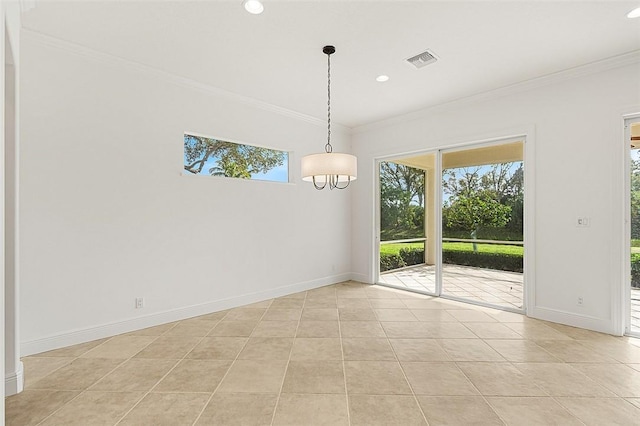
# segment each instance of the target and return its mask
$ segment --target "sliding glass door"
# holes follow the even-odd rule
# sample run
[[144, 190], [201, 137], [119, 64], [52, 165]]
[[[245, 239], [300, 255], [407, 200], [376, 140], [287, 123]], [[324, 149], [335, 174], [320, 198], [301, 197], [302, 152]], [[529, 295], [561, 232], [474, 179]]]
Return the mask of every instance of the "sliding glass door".
[[379, 284], [515, 311], [524, 311], [523, 273], [524, 265], [524, 138], [500, 143], [477, 145], [461, 149], [443, 150], [384, 160], [377, 163], [379, 170]]
[[524, 177], [523, 142], [518, 141], [508, 143], [442, 152], [442, 295], [486, 305], [496, 306], [511, 310], [523, 311], [524, 219]]
[[436, 221], [437, 217], [436, 206], [437, 183], [436, 164], [436, 153], [431, 153], [411, 157], [379, 162], [380, 190], [380, 210], [379, 283], [391, 286], [432, 294], [436, 294], [436, 260], [437, 250]]
[[629, 225], [630, 275], [630, 284], [627, 292], [629, 301], [627, 306], [629, 314], [627, 320], [627, 325], [626, 330], [629, 335], [640, 336], [640, 117], [634, 119], [628, 120], [625, 124], [627, 130], [626, 135], [630, 148], [629, 154], [630, 158], [628, 171], [629, 181]]

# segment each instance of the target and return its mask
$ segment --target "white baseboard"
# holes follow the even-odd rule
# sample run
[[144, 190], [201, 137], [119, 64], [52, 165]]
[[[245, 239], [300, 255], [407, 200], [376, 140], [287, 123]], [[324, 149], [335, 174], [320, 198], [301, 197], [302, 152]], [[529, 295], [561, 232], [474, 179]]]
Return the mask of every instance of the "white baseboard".
[[262, 301], [341, 282], [352, 279], [352, 273], [346, 273], [280, 287], [272, 289], [180, 308], [135, 318], [62, 333], [21, 343], [21, 355], [26, 356], [64, 347], [82, 343], [180, 320]]
[[621, 335], [615, 332], [613, 321], [600, 318], [547, 308], [539, 307], [533, 307], [527, 314], [527, 316], [538, 319], [562, 324], [613, 335]]
[[355, 273], [351, 273], [350, 276], [351, 276], [351, 280], [356, 281], [363, 283], [371, 284], [367, 275], [365, 274]]
[[5, 379], [5, 396], [10, 396], [22, 392], [24, 385], [24, 370], [22, 362], [18, 362], [18, 371], [6, 374]]

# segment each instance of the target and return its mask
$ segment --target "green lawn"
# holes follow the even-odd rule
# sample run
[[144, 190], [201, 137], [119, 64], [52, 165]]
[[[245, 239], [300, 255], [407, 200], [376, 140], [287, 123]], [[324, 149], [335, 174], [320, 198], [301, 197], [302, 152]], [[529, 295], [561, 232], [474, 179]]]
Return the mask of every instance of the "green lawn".
[[[477, 244], [478, 252], [485, 253], [506, 253], [510, 254], [523, 255], [523, 247], [521, 246], [487, 244]], [[380, 247], [380, 254], [399, 254], [400, 249], [411, 247], [421, 248], [425, 245], [421, 242], [416, 243], [405, 243], [383, 244]], [[469, 251], [473, 251], [473, 247], [472, 243], [454, 242], [443, 242], [443, 250]]]
[[405, 248], [424, 248], [424, 242], [417, 242], [415, 243], [404, 243], [382, 244], [380, 246], [380, 254], [387, 254], [391, 255], [395, 254], [399, 254], [400, 249]]
[[[524, 251], [523, 246], [488, 244], [477, 244], [477, 251], [481, 253], [499, 253], [519, 255], [523, 255]], [[468, 251], [473, 251], [473, 243], [451, 242], [443, 242], [443, 250]]]

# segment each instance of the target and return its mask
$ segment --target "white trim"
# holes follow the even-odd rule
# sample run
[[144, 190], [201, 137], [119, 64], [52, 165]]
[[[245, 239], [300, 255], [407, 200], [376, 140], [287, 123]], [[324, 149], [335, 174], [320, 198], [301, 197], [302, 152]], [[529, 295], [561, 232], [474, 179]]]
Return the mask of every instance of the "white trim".
[[[525, 206], [524, 231], [524, 254], [523, 287], [523, 310], [511, 310], [508, 306], [505, 310], [526, 314], [530, 311], [535, 299], [535, 180], [534, 165], [535, 153], [534, 149], [535, 131], [535, 125], [529, 125], [481, 135], [474, 141], [469, 141], [469, 137], [457, 139], [448, 144], [442, 144], [433, 148], [397, 154], [389, 154], [374, 156], [374, 192], [373, 197], [375, 208], [373, 213], [375, 218], [374, 235], [374, 256], [377, 260], [373, 274], [375, 284], [386, 285], [380, 282], [379, 263], [380, 199], [379, 165], [381, 161], [391, 161], [418, 155], [436, 154], [436, 176], [442, 176], [442, 155], [446, 153], [475, 148], [498, 145], [521, 141], [524, 145], [523, 157], [525, 186], [524, 202]], [[502, 307], [465, 299], [460, 299], [442, 294], [442, 184], [439, 179], [436, 188], [436, 239], [436, 284], [435, 293], [424, 292], [424, 294], [453, 299], [492, 308], [502, 309]]]
[[[535, 190], [534, 185], [535, 180], [533, 162], [533, 142], [535, 130], [535, 126], [528, 126], [525, 131], [501, 137], [484, 139], [476, 142], [465, 143], [449, 148], [439, 150], [440, 167], [439, 171], [442, 175], [442, 155], [447, 153], [473, 149], [490, 146], [496, 146], [516, 142], [523, 142], [524, 186], [524, 205], [523, 238], [524, 243], [523, 270], [523, 306], [521, 310], [485, 303], [469, 299], [457, 298], [450, 295], [442, 294], [443, 285], [441, 271], [440, 276], [440, 296], [464, 302], [468, 302], [481, 306], [508, 310], [526, 315], [530, 308], [528, 300], [536, 300], [529, 295], [535, 292], [534, 276], [535, 266], [534, 242], [535, 228], [533, 219], [535, 210], [534, 199]], [[439, 241], [438, 251], [442, 257], [442, 238], [440, 234]], [[439, 202], [442, 206], [442, 188], [439, 189]], [[440, 222], [443, 218], [440, 206]], [[442, 232], [442, 223], [439, 222], [440, 232]], [[440, 257], [440, 267], [443, 262]], [[527, 158], [532, 158], [528, 162]]]
[[381, 204], [380, 169], [381, 161], [385, 161], [389, 159], [374, 158], [373, 182], [374, 182], [373, 188], [374, 194], [373, 193], [374, 207], [373, 216], [374, 220], [373, 239], [373, 244], [374, 250], [371, 270], [374, 283], [379, 284], [381, 275], [380, 268], [380, 245], [381, 239], [380, 235], [381, 231]]
[[623, 139], [621, 145], [623, 169], [623, 198], [622, 203], [623, 207], [622, 218], [622, 259], [619, 261], [614, 260], [614, 266], [618, 261], [621, 269], [622, 277], [619, 283], [612, 283], [612, 317], [614, 332], [616, 334], [633, 334], [631, 328], [630, 290], [631, 284], [630, 280], [631, 272], [630, 257], [631, 259], [631, 240], [630, 195], [631, 188], [630, 175], [630, 149], [628, 145], [630, 138], [630, 124], [640, 122], [640, 112], [634, 113], [622, 114], [622, 135]]
[[[263, 110], [325, 128], [327, 124], [325, 120], [278, 106], [204, 83], [137, 62], [95, 50], [91, 48], [28, 29], [22, 29], [22, 39], [44, 46], [65, 51], [94, 61], [150, 75], [172, 84], [194, 90], [209, 95], [247, 105], [251, 107]], [[349, 134], [351, 128], [332, 121], [333, 130]]]
[[[0, 370], [5, 376], [5, 316], [6, 312], [5, 303], [5, 234], [4, 230], [5, 226], [5, 219], [4, 215], [5, 207], [5, 190], [4, 186], [5, 164], [5, 151], [4, 120], [5, 114], [4, 110], [5, 106], [5, 54], [6, 20], [7, 15], [6, 10], [7, 4], [4, 2], [0, 2], [0, 57], [2, 61], [2, 68], [0, 71], [0, 96], [3, 101], [0, 105], [0, 122], [2, 122], [2, 131], [0, 131], [0, 175], [3, 183], [0, 187], [0, 235], [2, 236], [0, 246], [0, 281], [1, 285], [0, 294], [0, 327], [2, 337], [0, 340]], [[0, 389], [0, 424], [3, 424], [5, 417], [5, 388]]]
[[62, 333], [30, 341], [22, 342], [21, 347], [22, 355], [26, 356], [72, 345], [78, 344], [171, 322], [233, 308], [291, 294], [345, 281], [351, 279], [353, 274], [349, 273], [344, 273], [267, 290], [203, 303], [152, 314], [140, 317]]
[[24, 387], [24, 369], [22, 361], [18, 361], [18, 371], [10, 373], [5, 375], [5, 395], [8, 396], [14, 395], [23, 391]]
[[436, 169], [434, 175], [436, 179], [435, 188], [434, 207], [436, 214], [435, 222], [436, 234], [436, 244], [435, 248], [436, 252], [436, 276], [434, 292], [438, 297], [442, 296], [443, 280], [443, 265], [442, 242], [442, 196], [442, 150], [437, 150], [435, 153], [435, 165]]
[[38, 0], [20, 0], [21, 12], [25, 13], [37, 7], [36, 1]]
[[353, 281], [357, 281], [358, 282], [371, 284], [366, 274], [356, 273], [351, 273], [351, 278], [349, 278]]
[[527, 314], [529, 317], [542, 320], [571, 326], [579, 328], [586, 329], [608, 334], [621, 335], [620, 333], [616, 333], [614, 330], [612, 321], [597, 317], [576, 314], [576, 313], [534, 306]]
[[[247, 179], [213, 175], [195, 174], [188, 172], [183, 169], [179, 174], [183, 177], [190, 179], [206, 179], [214, 181], [249, 182], [259, 182], [269, 184], [275, 184], [289, 186], [296, 186], [297, 182], [290, 181], [286, 182], [272, 180], [262, 179]], [[291, 168], [289, 166], [289, 173]]]
[[573, 79], [594, 74], [640, 62], [640, 50], [635, 50], [627, 53], [546, 75], [488, 91], [442, 103], [408, 113], [352, 128], [350, 133], [357, 134], [425, 118], [437, 112], [449, 111], [467, 105], [499, 98], [509, 95], [516, 94]]
[[524, 142], [524, 156], [523, 160], [524, 168], [524, 198], [523, 237], [524, 243], [523, 284], [523, 310], [526, 316], [535, 305], [536, 283], [536, 244], [535, 237], [536, 233], [535, 214], [536, 210], [535, 167], [535, 143], [536, 131], [535, 126], [531, 125], [527, 130]]

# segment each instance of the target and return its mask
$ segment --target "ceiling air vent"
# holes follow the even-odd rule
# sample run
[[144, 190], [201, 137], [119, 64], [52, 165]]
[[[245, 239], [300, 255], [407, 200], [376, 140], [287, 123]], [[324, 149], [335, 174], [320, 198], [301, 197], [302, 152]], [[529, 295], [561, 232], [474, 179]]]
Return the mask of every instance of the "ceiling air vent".
[[405, 60], [412, 65], [417, 69], [421, 68], [429, 64], [433, 63], [437, 61], [437, 59], [435, 55], [427, 50], [427, 51], [421, 53]]

